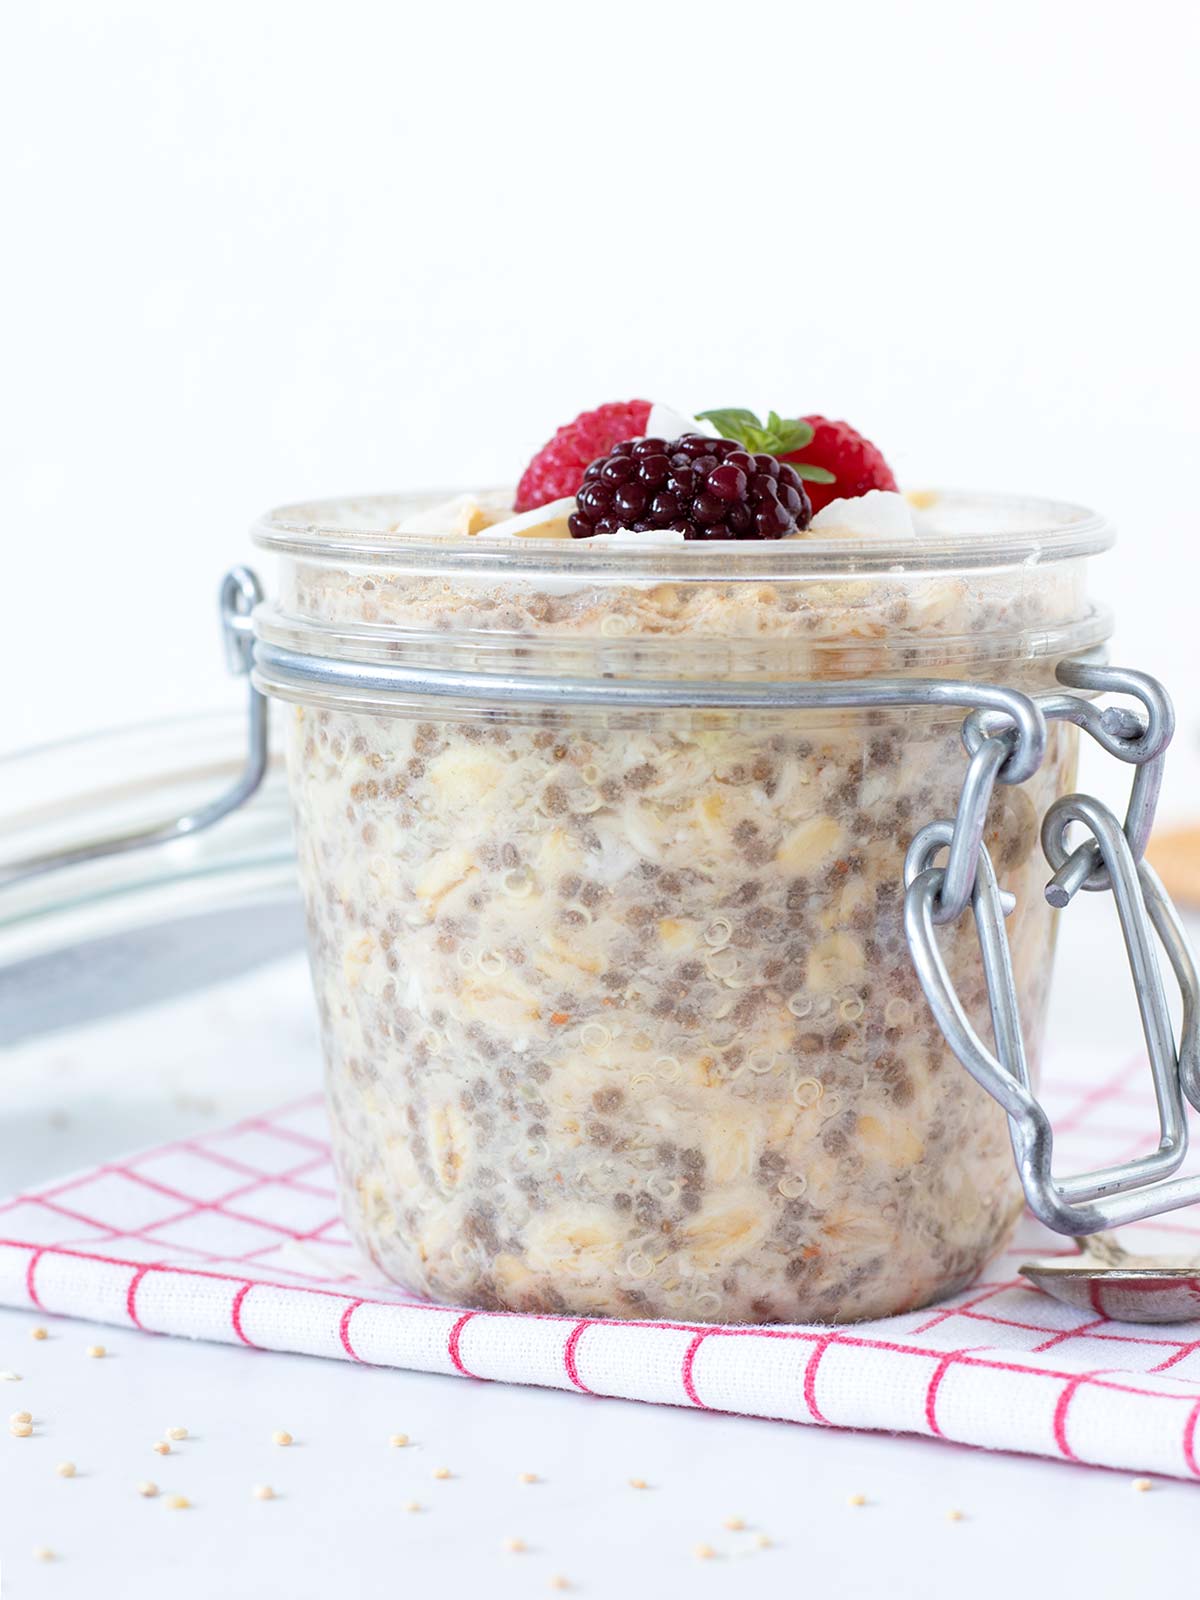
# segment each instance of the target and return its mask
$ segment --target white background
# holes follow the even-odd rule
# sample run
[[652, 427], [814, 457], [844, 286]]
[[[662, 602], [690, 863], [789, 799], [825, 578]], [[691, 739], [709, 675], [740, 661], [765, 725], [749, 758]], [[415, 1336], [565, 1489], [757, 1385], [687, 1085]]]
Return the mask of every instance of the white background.
[[5, 544], [0, 593], [0, 749], [226, 697], [212, 599], [223, 565], [246, 554], [245, 527], [267, 505], [323, 493], [512, 481], [554, 427], [588, 405], [641, 393], [689, 408], [729, 403], [848, 417], [884, 447], [903, 483], [1041, 492], [1098, 506], [1119, 524], [1123, 545], [1097, 565], [1096, 586], [1120, 609], [1119, 657], [1170, 679], [1193, 746], [1200, 717], [1196, 640], [1200, 322], [1196, 315], [1200, 12], [1185, 0], [1053, 0], [776, 3], [408, 4], [50, 2], [9, 8], [3, 39], [0, 443]]
[[[1166, 807], [1186, 812], [1197, 775], [1198, 379], [1196, 182], [1200, 13], [1186, 0], [941, 0], [575, 5], [152, 3], [77, 2], [9, 7], [0, 39], [0, 508], [0, 748], [232, 699], [221, 670], [212, 599], [221, 570], [247, 554], [245, 526], [270, 503], [333, 492], [511, 481], [553, 428], [587, 405], [642, 393], [689, 408], [726, 403], [846, 416], [882, 445], [904, 483], [1013, 489], [1093, 503], [1118, 522], [1123, 544], [1096, 566], [1097, 588], [1120, 612], [1119, 659], [1166, 676], [1183, 714]], [[1165, 1485], [1142, 1497], [1117, 1475], [938, 1447], [464, 1384], [110, 1334], [111, 1364], [78, 1359], [91, 1330], [64, 1323], [33, 1347], [24, 1315], [0, 1315], [0, 1363], [27, 1373], [18, 1398], [42, 1419], [29, 1456], [5, 1436], [7, 1594], [210, 1594], [335, 1594], [352, 1578], [361, 1592], [539, 1594], [557, 1567], [593, 1596], [815, 1588], [829, 1595], [1010, 1595], [1021, 1567], [1096, 1596], [1169, 1586], [1195, 1527], [1195, 1488]], [[66, 1132], [20, 1140], [41, 1175], [174, 1128], [202, 1067], [155, 1034], [54, 1045], [29, 1066], [30, 1105], [71, 1105]], [[223, 1054], [207, 1116], [219, 1117], [317, 1072], [312, 1040], [277, 1063]], [[734, 1511], [771, 1530], [778, 1560], [694, 1564], [686, 1552]], [[1055, 1037], [1108, 1042], [1087, 957], [1059, 978], [1075, 1009]], [[429, 1498], [432, 1451], [464, 1472], [454, 1515], [397, 1521], [401, 1497]], [[184, 1524], [125, 1491], [150, 1473], [197, 1500]], [[175, 1419], [200, 1435], [169, 1471], [147, 1447]], [[306, 1442], [284, 1466], [261, 1443], [282, 1422]], [[412, 1429], [422, 1452], [399, 1462], [378, 1443], [394, 1426]], [[512, 1475], [528, 1466], [548, 1475], [542, 1500], [519, 1501]], [[266, 1508], [245, 1498], [257, 1478], [274, 1478], [285, 1498]], [[631, 1507], [623, 1480], [638, 1471], [662, 1488]], [[527, 1565], [496, 1550], [508, 1532], [531, 1540]], [[34, 1568], [33, 1543], [59, 1548], [60, 1567]], [[858, 1488], [874, 1505], [855, 1523], [844, 1499]], [[78, 1480], [54, 1478], [53, 1459], [77, 1458]]]

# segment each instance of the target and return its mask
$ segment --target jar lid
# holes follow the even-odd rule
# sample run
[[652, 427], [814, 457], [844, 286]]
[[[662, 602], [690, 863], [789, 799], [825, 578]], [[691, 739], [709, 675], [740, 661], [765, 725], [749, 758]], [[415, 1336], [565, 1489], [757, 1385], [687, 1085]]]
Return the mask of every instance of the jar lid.
[[[942, 493], [917, 496], [922, 531], [906, 538], [833, 537], [712, 543], [531, 537], [447, 536], [413, 531], [438, 496], [380, 496], [316, 502], [271, 512], [252, 530], [256, 542], [281, 556], [277, 599], [255, 611], [255, 683], [273, 695], [302, 702], [400, 710], [431, 694], [477, 703], [496, 697], [529, 703], [615, 703], [622, 695], [604, 684], [658, 683], [657, 705], [729, 704], [727, 689], [705, 697], [702, 685], [789, 684], [917, 676], [995, 682], [1023, 688], [1052, 688], [1055, 661], [1102, 645], [1111, 631], [1109, 616], [1087, 596], [1084, 558], [1111, 545], [1113, 533], [1106, 521], [1081, 507], [1021, 497]], [[503, 491], [466, 498], [495, 517], [509, 502]], [[672, 698], [670, 685], [694, 684], [688, 696]]]
[[[43, 876], [0, 884], [0, 1045], [202, 986], [301, 946], [303, 931], [283, 767], [274, 762], [253, 798], [208, 830], [148, 849], [67, 866]], [[0, 810], [0, 871], [38, 855], [132, 832], [202, 804], [227, 787], [245, 760], [245, 713], [231, 712], [181, 717], [123, 728], [18, 752], [0, 761], [0, 793], [11, 798]]]
[[[281, 507], [263, 515], [251, 529], [256, 544], [279, 553], [313, 560], [366, 561], [383, 567], [422, 573], [573, 576], [595, 582], [650, 578], [661, 582], [794, 580], [874, 572], [964, 571], [1080, 558], [1110, 548], [1116, 535], [1105, 518], [1083, 507], [1050, 499], [957, 491], [921, 491], [908, 497], [920, 509], [920, 538], [808, 537], [776, 541], [728, 541], [613, 546], [606, 541], [526, 538], [490, 540], [485, 532], [469, 538], [402, 531], [403, 523], [452, 497], [446, 493], [372, 495], [310, 501]], [[499, 498], [503, 491], [488, 491], [487, 498]]]

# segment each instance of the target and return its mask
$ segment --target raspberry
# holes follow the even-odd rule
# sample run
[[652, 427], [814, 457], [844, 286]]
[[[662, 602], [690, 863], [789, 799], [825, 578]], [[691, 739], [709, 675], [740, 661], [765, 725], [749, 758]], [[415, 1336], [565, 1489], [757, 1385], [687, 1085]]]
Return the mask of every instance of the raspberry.
[[807, 487], [814, 515], [834, 499], [858, 497], [873, 489], [896, 491], [898, 483], [880, 450], [847, 423], [827, 419], [819, 415], [811, 415], [802, 419], [815, 430], [811, 443], [782, 457], [786, 461], [824, 468], [834, 474], [833, 483], [809, 482]]
[[586, 466], [619, 442], [636, 438], [645, 432], [651, 408], [646, 400], [610, 403], [581, 414], [570, 423], [559, 428], [554, 436], [532, 459], [521, 478], [514, 503], [514, 511], [520, 513], [578, 493]]
[[586, 469], [569, 526], [576, 539], [610, 533], [625, 528], [640, 532], [656, 529], [681, 530], [687, 540], [778, 539], [808, 526], [812, 510], [802, 482], [793, 470], [768, 454], [750, 454], [734, 440], [690, 434], [672, 442], [654, 438], [619, 442]]

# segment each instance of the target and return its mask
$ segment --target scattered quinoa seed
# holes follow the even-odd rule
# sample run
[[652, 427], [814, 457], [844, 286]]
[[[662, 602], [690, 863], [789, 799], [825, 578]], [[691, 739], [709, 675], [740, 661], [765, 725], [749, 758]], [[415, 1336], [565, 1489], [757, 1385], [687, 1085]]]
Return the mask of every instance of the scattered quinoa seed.
[[158, 1493], [158, 1487], [153, 1481], [145, 1480], [137, 1484], [137, 1491], [139, 1495], [145, 1498], [154, 1498]]
[[49, 1336], [46, 1328], [42, 1326], [35, 1326], [31, 1331], [31, 1337], [35, 1340], [44, 1340]]
[[451, 1470], [443, 1465], [434, 1469], [433, 1474], [434, 1479], [441, 1480], [446, 1480], [452, 1477]]
[[742, 1517], [734, 1515], [726, 1518], [723, 1525], [727, 1530], [734, 1531], [741, 1531], [745, 1529], [746, 1525], [745, 1521]]
[[10, 1423], [10, 1432], [13, 1436], [22, 1438], [31, 1436], [33, 1432], [33, 1425], [28, 1422]]
[[503, 1541], [503, 1549], [508, 1552], [513, 1553], [519, 1553], [524, 1552], [527, 1548], [525, 1542], [522, 1538], [510, 1536]]
[[107, 1353], [105, 1346], [98, 1344], [94, 1344], [87, 1347], [86, 1354], [90, 1357], [96, 1359], [105, 1357]]
[[10, 1417], [10, 1423], [18, 1424], [21, 1423], [32, 1422], [33, 1418], [31, 1413], [26, 1410], [20, 1410], [13, 1413]]
[[406, 1503], [404, 1508], [407, 1513], [417, 1513], [421, 1511], [422, 1507], [420, 1503], [414, 1500], [411, 1500]]
[[713, 1559], [717, 1553], [712, 1546], [706, 1543], [699, 1543], [694, 1548], [694, 1554], [698, 1559], [705, 1560]]
[[188, 1435], [187, 1427], [175, 1426], [165, 1430], [165, 1437], [169, 1440], [178, 1441], [186, 1439]]
[[770, 1549], [772, 1541], [766, 1533], [761, 1532], [756, 1535], [755, 1544], [759, 1549]]
[[162, 1456], [171, 1453], [171, 1446], [164, 1439], [156, 1442], [153, 1446], [154, 1451]]
[[556, 1574], [551, 1576], [549, 1583], [550, 1589], [561, 1592], [568, 1590], [570, 1586], [569, 1580], [563, 1574]]
[[964, 1513], [958, 1509], [951, 1509], [947, 1514], [947, 1519], [952, 1522], [959, 1522], [964, 1520]]
[[49, 1562], [55, 1560], [55, 1552], [48, 1547], [43, 1546], [39, 1546], [34, 1549], [33, 1554], [35, 1559], [44, 1562]]
[[255, 1499], [262, 1501], [267, 1501], [274, 1498], [274, 1489], [269, 1485], [261, 1484], [253, 1487], [252, 1494]]
[[76, 1468], [74, 1463], [69, 1461], [65, 1461], [58, 1464], [55, 1470], [58, 1475], [63, 1478], [73, 1478], [76, 1474]]
[[635, 1489], [644, 1489], [648, 1488], [648, 1483], [644, 1478], [634, 1477], [629, 1480], [629, 1485]]
[[519, 1475], [519, 1481], [523, 1484], [534, 1484], [538, 1482], [538, 1474], [531, 1472], [524, 1472]]
[[293, 1442], [293, 1435], [285, 1429], [278, 1429], [273, 1432], [272, 1437], [272, 1442], [279, 1446], [290, 1446]]
[[390, 1436], [389, 1441], [390, 1445], [397, 1448], [402, 1448], [409, 1444], [409, 1436], [405, 1433], [395, 1433]]
[[848, 1505], [852, 1507], [863, 1507], [868, 1503], [865, 1494], [857, 1493], [848, 1497]]
[[190, 1503], [186, 1496], [179, 1494], [172, 1494], [165, 1499], [164, 1504], [169, 1509], [175, 1510], [190, 1509]]
[[1136, 1492], [1149, 1492], [1153, 1487], [1153, 1481], [1145, 1477], [1140, 1477], [1133, 1480], [1132, 1486]]

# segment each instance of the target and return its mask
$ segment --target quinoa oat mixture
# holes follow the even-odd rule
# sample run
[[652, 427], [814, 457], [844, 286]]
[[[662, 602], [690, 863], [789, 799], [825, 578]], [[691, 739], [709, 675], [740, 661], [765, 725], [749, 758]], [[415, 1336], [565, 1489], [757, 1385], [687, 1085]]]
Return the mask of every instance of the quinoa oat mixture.
[[[1003, 1115], [950, 1054], [923, 1000], [902, 932], [903, 854], [920, 825], [953, 814], [964, 769], [959, 712], [621, 713], [451, 704], [381, 713], [312, 702], [291, 710], [288, 759], [340, 1179], [352, 1234], [388, 1277], [460, 1305], [533, 1311], [725, 1321], [843, 1321], [909, 1310], [966, 1284], [1005, 1241], [1022, 1203]], [[1034, 574], [902, 576], [849, 581], [555, 584], [471, 576], [470, 581], [297, 561], [284, 589], [287, 612], [384, 639], [506, 640], [506, 648], [563, 648], [568, 663], [612, 644], [728, 647], [727, 676], [846, 677], [884, 671], [1050, 687], [1053, 658], [1028, 659], [1027, 638], [1072, 612], [1075, 562]], [[1018, 908], [1008, 923], [1023, 1022], [1036, 1056], [1053, 936], [1037, 822], [1073, 779], [1074, 730], [1055, 725], [1044, 766], [1026, 785], [997, 788], [986, 842]], [[969, 917], [941, 934], [948, 966], [976, 1026], [989, 1038], [977, 945]], [[941, 672], [929, 669], [929, 640], [946, 642]]]

